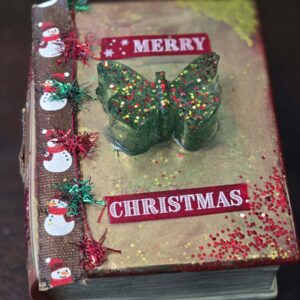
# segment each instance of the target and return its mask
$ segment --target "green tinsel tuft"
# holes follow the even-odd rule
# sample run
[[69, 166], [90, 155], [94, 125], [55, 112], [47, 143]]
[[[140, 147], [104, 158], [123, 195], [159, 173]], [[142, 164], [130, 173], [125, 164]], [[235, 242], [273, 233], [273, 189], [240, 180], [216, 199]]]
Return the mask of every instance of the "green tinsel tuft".
[[91, 178], [81, 181], [75, 178], [70, 181], [64, 182], [61, 184], [57, 185], [57, 189], [58, 188], [62, 194], [62, 198], [68, 201], [68, 216], [74, 216], [78, 215], [80, 208], [80, 204], [93, 204], [102, 206], [106, 205], [104, 200], [95, 200], [95, 195], [91, 194], [92, 188]]
[[52, 84], [52, 85], [55, 90], [50, 100], [57, 101], [62, 100], [60, 99], [68, 98], [72, 105], [75, 111], [79, 111], [81, 109], [83, 101], [86, 100], [94, 100], [92, 99], [94, 98], [89, 95], [89, 88], [87, 87], [81, 87], [79, 86], [77, 81], [76, 80], [71, 83], [64, 83], [54, 80]]
[[87, 3], [89, 2], [86, 0], [68, 0], [68, 4], [70, 9], [75, 9], [75, 11], [81, 12], [85, 11], [89, 11], [90, 10], [90, 6]]

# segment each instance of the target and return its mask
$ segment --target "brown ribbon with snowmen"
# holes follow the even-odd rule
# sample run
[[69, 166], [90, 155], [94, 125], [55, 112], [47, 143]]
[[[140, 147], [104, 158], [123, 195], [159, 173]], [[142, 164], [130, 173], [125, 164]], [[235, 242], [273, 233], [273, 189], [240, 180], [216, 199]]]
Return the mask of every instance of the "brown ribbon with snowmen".
[[83, 224], [81, 216], [71, 219], [66, 217], [67, 203], [56, 197], [57, 191], [54, 185], [74, 178], [76, 161], [68, 151], [51, 139], [52, 129], [70, 130], [72, 122], [72, 107], [65, 98], [58, 101], [51, 101], [51, 93], [54, 92], [51, 86], [51, 80], [58, 78], [63, 82], [71, 82], [72, 62], [70, 61], [65, 64], [58, 65], [57, 61], [65, 48], [61, 37], [70, 31], [70, 20], [67, 0], [59, 0], [33, 6], [33, 64], [35, 87], [36, 150], [36, 186], [35, 193], [38, 203], [39, 270], [39, 287], [41, 291], [53, 287], [68, 284], [83, 278], [84, 272], [80, 264], [81, 255], [76, 245], [81, 239], [83, 235]]

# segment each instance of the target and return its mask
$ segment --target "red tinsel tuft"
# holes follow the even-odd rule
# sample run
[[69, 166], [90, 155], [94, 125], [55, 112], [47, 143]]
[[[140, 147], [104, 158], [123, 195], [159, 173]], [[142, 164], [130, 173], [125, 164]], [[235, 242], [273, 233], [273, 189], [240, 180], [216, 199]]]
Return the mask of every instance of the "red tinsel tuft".
[[102, 236], [99, 241], [95, 241], [93, 238], [85, 236], [82, 241], [82, 242], [78, 244], [78, 246], [83, 257], [82, 261], [81, 262], [85, 270], [92, 270], [102, 265], [107, 259], [109, 252], [112, 252], [121, 253], [121, 251], [111, 249], [104, 246], [103, 247], [103, 243], [106, 237], [107, 229], [104, 234]]
[[85, 66], [88, 62], [88, 57], [92, 57], [91, 48], [92, 44], [87, 36], [85, 39], [85, 42], [81, 43], [76, 36], [76, 32], [69, 32], [67, 36], [63, 38], [64, 43], [65, 45], [65, 49], [63, 50], [62, 57], [56, 62], [59, 64], [66, 63], [71, 60], [76, 61], [81, 61]]
[[64, 145], [66, 148], [70, 153], [79, 155], [84, 157], [88, 155], [90, 153], [95, 151], [97, 147], [98, 135], [97, 133], [88, 133], [86, 132], [75, 134], [70, 130], [69, 129], [66, 133], [64, 130], [54, 130], [51, 134], [50, 139], [55, 139], [57, 140], [55, 142], [59, 145]]

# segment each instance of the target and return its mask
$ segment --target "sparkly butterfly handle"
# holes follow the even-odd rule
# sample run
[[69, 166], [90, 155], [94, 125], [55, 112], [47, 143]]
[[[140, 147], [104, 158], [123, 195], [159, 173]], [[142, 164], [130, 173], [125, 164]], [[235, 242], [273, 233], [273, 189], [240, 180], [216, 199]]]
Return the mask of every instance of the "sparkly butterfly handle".
[[108, 114], [109, 120], [108, 134], [113, 145], [120, 150], [131, 155], [135, 155], [143, 153], [150, 149], [154, 144], [168, 142], [173, 139], [186, 150], [194, 151], [199, 149], [214, 136], [217, 128], [217, 120], [216, 113], [220, 104], [220, 89], [217, 79], [217, 69], [219, 57], [216, 53], [208, 53], [200, 56], [179, 73], [176, 79], [170, 82], [166, 80], [165, 71], [157, 72], [155, 81], [151, 82], [127, 66], [117, 61], [103, 61], [98, 64], [99, 85], [96, 92], [104, 110]]

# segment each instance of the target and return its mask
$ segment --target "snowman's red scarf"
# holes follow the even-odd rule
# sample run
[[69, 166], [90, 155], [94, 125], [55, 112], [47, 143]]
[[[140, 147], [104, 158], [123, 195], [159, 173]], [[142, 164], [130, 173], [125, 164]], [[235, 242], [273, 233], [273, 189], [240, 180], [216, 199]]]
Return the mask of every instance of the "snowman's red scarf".
[[73, 282], [73, 280], [72, 276], [70, 276], [66, 278], [56, 279], [52, 279], [50, 283], [51, 288], [52, 287], [55, 287], [63, 285], [69, 284]]
[[50, 207], [49, 207], [47, 209], [49, 214], [56, 215], [65, 215], [67, 212], [67, 208]]
[[48, 150], [48, 155], [45, 157], [44, 158], [45, 161], [51, 161], [53, 158], [53, 154], [62, 152], [66, 150], [67, 150], [65, 145], [58, 145], [54, 147], [50, 147], [46, 150]]
[[48, 37], [42, 37], [42, 42], [47, 43], [51, 41], [55, 41], [59, 39], [60, 39], [60, 35], [59, 34], [55, 34], [57, 35], [53, 35]]
[[66, 146], [64, 145], [57, 145], [54, 147], [48, 147], [48, 153], [52, 154], [57, 153], [63, 152], [63, 151], [67, 150]]

